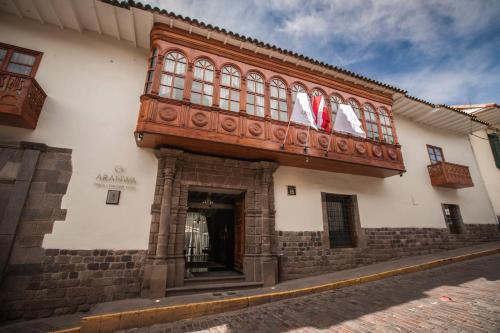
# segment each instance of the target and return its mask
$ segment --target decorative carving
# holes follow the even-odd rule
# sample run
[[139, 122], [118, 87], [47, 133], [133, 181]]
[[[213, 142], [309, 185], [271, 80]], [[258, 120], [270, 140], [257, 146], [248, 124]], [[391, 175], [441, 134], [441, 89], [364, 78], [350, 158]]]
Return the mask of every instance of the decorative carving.
[[390, 159], [395, 160], [397, 159], [397, 154], [395, 150], [391, 148], [390, 147], [387, 151], [387, 153]]
[[337, 147], [343, 152], [347, 151], [348, 147], [348, 143], [346, 139], [345, 139], [342, 138], [337, 141]]
[[175, 120], [177, 118], [178, 114], [176, 110], [172, 108], [168, 107], [164, 108], [161, 108], [158, 113], [159, 118], [164, 121], [170, 122]]
[[249, 132], [254, 136], [260, 136], [263, 132], [263, 130], [261, 126], [257, 123], [251, 123], [248, 127]]
[[237, 127], [237, 123], [236, 122], [233, 118], [229, 117], [225, 117], [227, 118], [223, 118], [221, 122], [221, 126], [225, 131], [229, 132], [233, 132], [235, 131]]
[[374, 155], [375, 156], [379, 158], [382, 156], [382, 151], [380, 147], [381, 146], [377, 146], [375, 144], [372, 148], [372, 151]]
[[277, 139], [281, 141], [285, 139], [286, 131], [284, 128], [278, 127], [274, 129], [273, 133], [276, 139]]
[[355, 148], [358, 153], [362, 155], [365, 155], [366, 153], [366, 148], [364, 144], [360, 142], [358, 142], [357, 144], [356, 142]]
[[447, 162], [440, 162], [428, 166], [428, 170], [431, 180], [431, 184], [434, 186], [439, 186], [453, 188], [459, 188], [472, 187], [474, 186], [469, 170], [467, 166], [460, 165]]
[[319, 146], [325, 149], [328, 148], [328, 143], [329, 137], [324, 135], [320, 135], [318, 138], [318, 142]]
[[199, 127], [203, 127], [207, 125], [208, 123], [208, 118], [204, 113], [200, 112], [197, 112], [192, 115], [191, 119], [194, 125]]
[[307, 133], [305, 132], [298, 132], [296, 136], [297, 136], [297, 141], [301, 144], [306, 144], [307, 140]]

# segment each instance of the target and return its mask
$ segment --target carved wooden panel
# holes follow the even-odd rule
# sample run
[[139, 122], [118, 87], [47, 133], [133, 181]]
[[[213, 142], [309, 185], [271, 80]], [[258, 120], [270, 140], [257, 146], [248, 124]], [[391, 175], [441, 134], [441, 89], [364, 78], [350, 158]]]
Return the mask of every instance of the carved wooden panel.
[[200, 129], [209, 130], [211, 127], [211, 116], [210, 112], [191, 108], [189, 111], [189, 127], [196, 129]]
[[233, 135], [238, 135], [239, 133], [238, 128], [239, 130], [239, 117], [235, 116], [231, 116], [223, 114], [219, 115], [219, 120], [218, 122], [219, 126], [218, 131], [221, 133]]
[[472, 187], [474, 186], [469, 170], [467, 166], [460, 165], [447, 162], [439, 162], [428, 166], [428, 170], [432, 185], [436, 186], [454, 188], [461, 188]]
[[263, 121], [247, 120], [247, 127], [246, 136], [256, 139], [265, 139], [265, 126]]

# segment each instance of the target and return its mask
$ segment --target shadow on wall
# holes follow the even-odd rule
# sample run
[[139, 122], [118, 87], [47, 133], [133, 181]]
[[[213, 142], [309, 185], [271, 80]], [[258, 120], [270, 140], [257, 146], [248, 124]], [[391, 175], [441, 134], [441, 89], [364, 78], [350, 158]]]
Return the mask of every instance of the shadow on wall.
[[[216, 329], [227, 333], [252, 331], [280, 333], [308, 331], [312, 328], [320, 330], [324, 330], [334, 327], [340, 331], [339, 325], [350, 332], [379, 331], [386, 329], [402, 331], [410, 331], [418, 325], [422, 331], [426, 331], [427, 319], [436, 311], [442, 311], [437, 314], [445, 318], [436, 318], [437, 322], [445, 324], [447, 328], [476, 329], [481, 325], [495, 325], [493, 316], [488, 322], [474, 315], [476, 319], [463, 318], [459, 315], [471, 311], [468, 304], [476, 299], [492, 297], [500, 282], [500, 254], [467, 262], [391, 278], [355, 286], [277, 302], [221, 315], [216, 315], [159, 326], [158, 331], [170, 331], [195, 332], [199, 326], [207, 330]], [[410, 302], [416, 302], [408, 306], [409, 310], [390, 310], [396, 312], [396, 316], [376, 313]], [[481, 287], [467, 293], [463, 288], [472, 283], [480, 283]], [[494, 327], [487, 326], [486, 331], [496, 331]], [[450, 321], [449, 316], [457, 316], [456, 320]], [[484, 311], [495, 312], [491, 307]], [[444, 301], [450, 307], [443, 308]], [[498, 282], [494, 286], [490, 282]]]

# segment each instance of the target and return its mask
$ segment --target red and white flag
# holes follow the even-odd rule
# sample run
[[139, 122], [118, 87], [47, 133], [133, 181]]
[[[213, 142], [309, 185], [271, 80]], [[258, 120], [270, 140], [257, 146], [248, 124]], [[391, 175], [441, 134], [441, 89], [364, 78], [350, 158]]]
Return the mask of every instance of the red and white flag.
[[315, 116], [316, 124], [316, 128], [322, 128], [328, 132], [331, 130], [331, 117], [325, 102], [323, 96], [319, 95], [320, 96], [313, 96], [312, 106], [312, 110]]
[[297, 93], [295, 102], [290, 120], [290, 121], [312, 127], [317, 130], [316, 125], [315, 117], [311, 109], [309, 99], [307, 93]]

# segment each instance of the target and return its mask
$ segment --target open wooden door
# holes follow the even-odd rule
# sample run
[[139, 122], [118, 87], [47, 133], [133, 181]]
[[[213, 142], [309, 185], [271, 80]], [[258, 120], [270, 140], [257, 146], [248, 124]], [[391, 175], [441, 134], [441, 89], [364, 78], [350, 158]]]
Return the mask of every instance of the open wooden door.
[[234, 268], [236, 271], [243, 272], [243, 259], [245, 251], [245, 230], [244, 197], [243, 194], [235, 204], [234, 210], [235, 228], [235, 251]]

